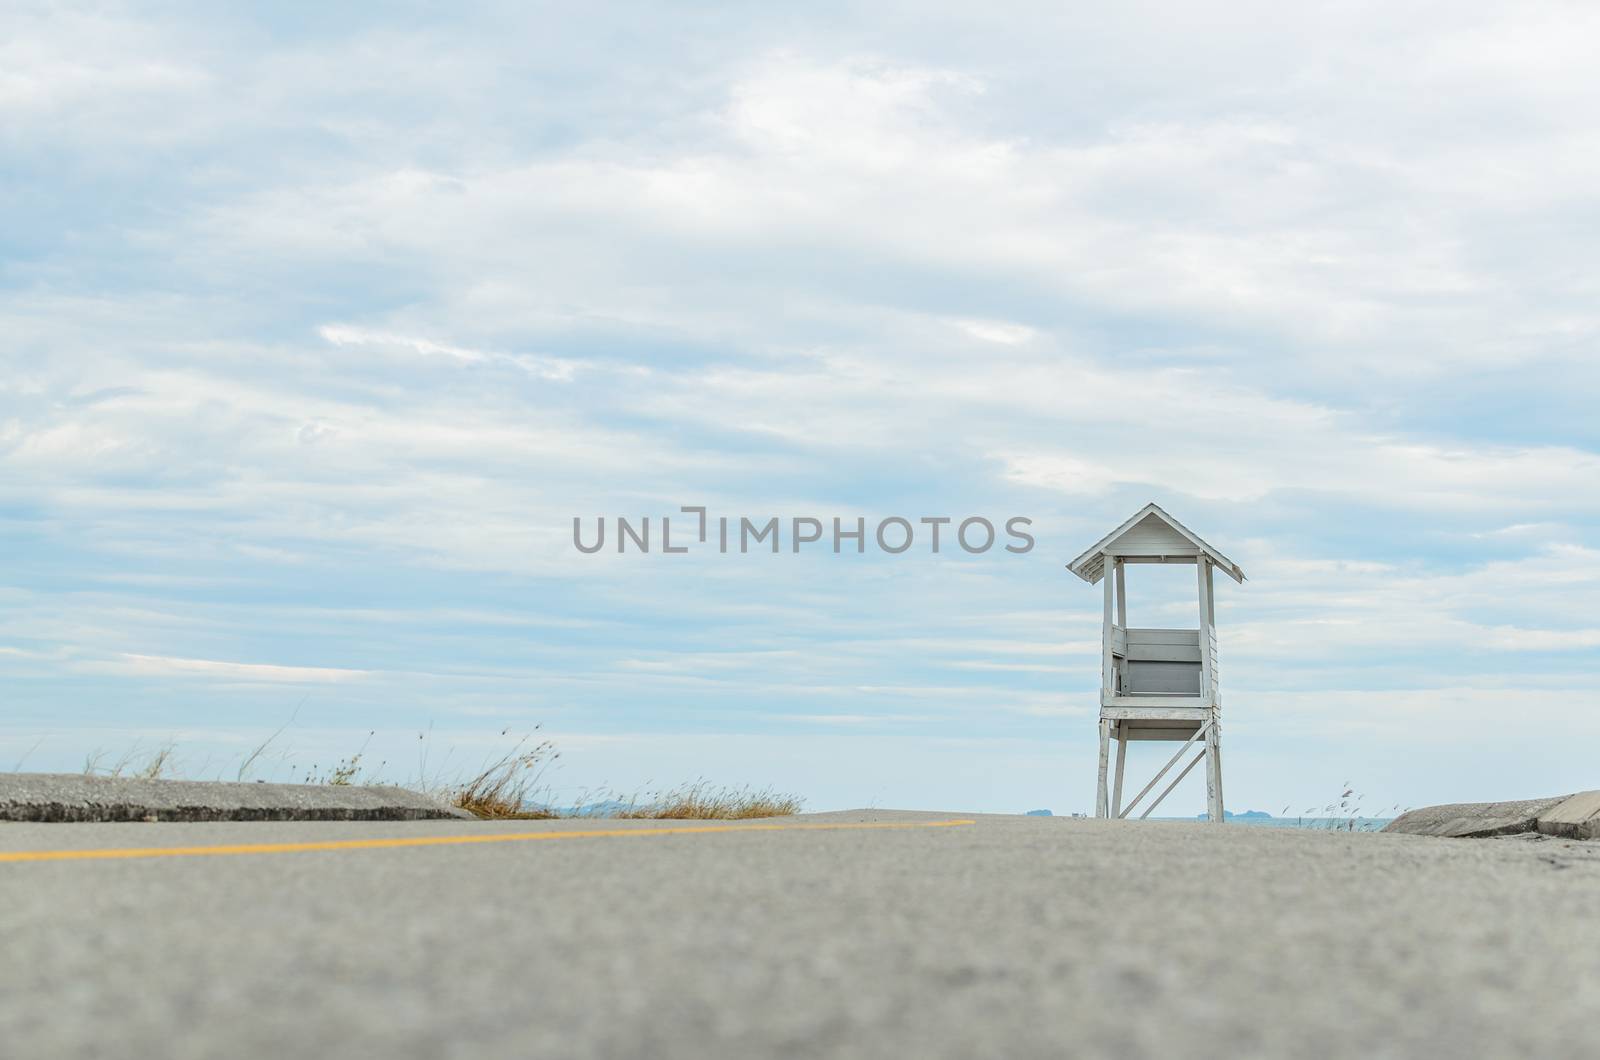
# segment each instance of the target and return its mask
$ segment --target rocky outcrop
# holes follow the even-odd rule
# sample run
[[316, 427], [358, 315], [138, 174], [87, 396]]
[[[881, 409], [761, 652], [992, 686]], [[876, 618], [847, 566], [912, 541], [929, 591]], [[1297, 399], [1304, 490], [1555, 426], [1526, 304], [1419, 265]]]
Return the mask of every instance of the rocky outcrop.
[[1533, 832], [1549, 835], [1583, 839], [1600, 838], [1600, 791], [1590, 791], [1568, 796], [1507, 802], [1439, 805], [1408, 811], [1384, 828], [1383, 832], [1469, 838], [1488, 837]]

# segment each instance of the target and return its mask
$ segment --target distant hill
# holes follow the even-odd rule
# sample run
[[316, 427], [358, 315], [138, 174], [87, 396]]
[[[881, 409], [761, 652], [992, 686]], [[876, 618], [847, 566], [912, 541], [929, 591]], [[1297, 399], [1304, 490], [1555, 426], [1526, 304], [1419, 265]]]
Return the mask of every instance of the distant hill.
[[[1272, 815], [1266, 812], [1254, 810], [1250, 810], [1239, 814], [1236, 814], [1230, 811], [1225, 811], [1224, 815], [1225, 819], [1271, 819]], [[1205, 819], [1208, 815], [1205, 813], [1196, 814], [1196, 819]]]

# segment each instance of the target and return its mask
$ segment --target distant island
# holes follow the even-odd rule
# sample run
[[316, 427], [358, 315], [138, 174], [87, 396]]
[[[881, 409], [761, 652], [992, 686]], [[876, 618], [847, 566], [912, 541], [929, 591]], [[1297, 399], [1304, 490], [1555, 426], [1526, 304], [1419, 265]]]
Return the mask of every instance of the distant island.
[[[1228, 811], [1223, 812], [1225, 819], [1271, 819], [1272, 815], [1266, 812], [1254, 810], [1251, 810], [1238, 814]], [[1205, 819], [1207, 814], [1201, 813], [1196, 815], [1196, 819]]]

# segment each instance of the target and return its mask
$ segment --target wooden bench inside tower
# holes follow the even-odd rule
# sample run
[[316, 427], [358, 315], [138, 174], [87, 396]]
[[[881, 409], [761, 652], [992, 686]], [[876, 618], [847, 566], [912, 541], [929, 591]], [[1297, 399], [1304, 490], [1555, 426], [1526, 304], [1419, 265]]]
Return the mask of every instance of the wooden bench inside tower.
[[1145, 629], [1114, 626], [1112, 645], [1115, 689], [1119, 695], [1199, 698], [1202, 693], [1203, 672], [1198, 629]]

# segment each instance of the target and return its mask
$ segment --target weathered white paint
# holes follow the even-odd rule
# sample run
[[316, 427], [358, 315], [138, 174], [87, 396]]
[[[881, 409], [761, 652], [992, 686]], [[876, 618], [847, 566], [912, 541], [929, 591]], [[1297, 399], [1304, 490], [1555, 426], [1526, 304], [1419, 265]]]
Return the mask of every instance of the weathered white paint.
[[1124, 738], [1131, 742], [1182, 742], [1191, 737], [1198, 728], [1194, 725], [1171, 723], [1174, 727], [1142, 725], [1129, 722], [1122, 727]]
[[1161, 779], [1182, 757], [1190, 745], [1210, 731], [1212, 723], [1208, 721], [1192, 734], [1140, 792], [1120, 813], [1118, 817], [1125, 817]]
[[1115, 579], [1117, 603], [1117, 626], [1126, 628], [1127, 624], [1127, 601], [1125, 581], [1125, 560], [1119, 557], [1115, 562]]
[[1107, 556], [1122, 556], [1129, 562], [1144, 560], [1161, 561], [1163, 557], [1192, 561], [1193, 555], [1202, 554], [1210, 556], [1213, 562], [1237, 582], [1244, 582], [1245, 575], [1242, 569], [1200, 538], [1157, 505], [1151, 502], [1068, 565], [1070, 571], [1091, 584], [1098, 582], [1105, 572]]
[[1103, 636], [1102, 697], [1115, 695], [1117, 688], [1112, 641], [1114, 627], [1113, 618], [1113, 579], [1106, 579], [1104, 585]]
[[1111, 811], [1112, 817], [1119, 817], [1121, 807], [1126, 753], [1128, 741], [1126, 734], [1120, 732], [1122, 727], [1118, 726], [1117, 754], [1115, 766], [1115, 775]]
[[[1100, 757], [1096, 804], [1096, 816], [1126, 817], [1184, 755], [1186, 748], [1201, 740], [1200, 752], [1139, 816], [1145, 817], [1204, 759], [1208, 815], [1214, 822], [1223, 820], [1220, 738], [1220, 675], [1213, 571], [1217, 568], [1242, 583], [1244, 571], [1155, 504], [1147, 505], [1068, 566], [1071, 571], [1092, 584], [1103, 580], [1102, 673], [1100, 725]], [[1129, 626], [1126, 583], [1128, 566], [1151, 563], [1190, 563], [1196, 567], [1196, 628], [1142, 628]], [[1127, 743], [1136, 740], [1179, 741], [1178, 752], [1127, 806], [1121, 805]], [[1118, 743], [1114, 780], [1110, 774], [1109, 745], [1113, 737]]]
[[1103, 718], [1100, 722], [1099, 760], [1099, 780], [1097, 791], [1096, 817], [1103, 818], [1107, 816], [1107, 791], [1106, 786], [1111, 722]]
[[1213, 577], [1214, 562], [1206, 564], [1205, 576], [1207, 607], [1207, 623], [1214, 631], [1216, 623], [1214, 582]]
[[[1197, 650], [1201, 644], [1208, 644], [1210, 639], [1210, 580], [1207, 576], [1210, 569], [1210, 560], [1206, 557], [1199, 557], [1196, 563], [1200, 629], [1196, 644]], [[1200, 661], [1201, 667], [1200, 694], [1209, 706], [1214, 688], [1210, 654], [1203, 652]]]
[[1184, 695], [1136, 694], [1121, 694], [1102, 698], [1102, 707], [1164, 707], [1187, 701], [1197, 704], [1201, 703], [1201, 698], [1196, 692]]
[[[1146, 721], [1191, 721], [1201, 724], [1209, 718], [1209, 709], [1201, 707], [1172, 707], [1161, 705], [1149, 706], [1107, 706], [1102, 709], [1101, 716], [1113, 720]], [[1163, 703], [1169, 701], [1157, 701]]]
[[1221, 763], [1220, 718], [1214, 720], [1208, 725], [1205, 749], [1205, 756], [1207, 760], [1207, 791], [1208, 815], [1211, 820], [1219, 822], [1225, 820]]
[[1153, 555], [1172, 554], [1186, 550], [1191, 552], [1197, 547], [1186, 537], [1175, 529], [1171, 523], [1152, 512], [1118, 535], [1112, 546], [1119, 555]]

